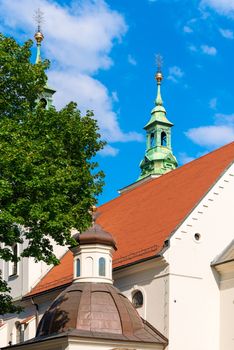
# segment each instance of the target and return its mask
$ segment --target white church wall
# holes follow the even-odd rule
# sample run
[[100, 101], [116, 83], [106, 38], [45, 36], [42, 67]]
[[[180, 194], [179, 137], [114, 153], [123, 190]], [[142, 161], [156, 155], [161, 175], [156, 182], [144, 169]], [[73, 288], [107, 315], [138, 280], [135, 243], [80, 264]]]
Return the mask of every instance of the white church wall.
[[31, 339], [35, 337], [36, 331], [36, 319], [34, 316], [31, 321], [28, 324], [25, 331], [25, 340], [27, 339]]
[[[38, 323], [45, 312], [49, 307], [54, 300], [61, 291], [62, 289], [43, 295], [40, 295], [36, 297], [33, 297], [33, 300], [30, 298], [22, 302], [23, 310], [20, 314], [7, 314], [2, 316], [3, 322], [7, 324], [6, 339], [0, 335], [0, 348], [7, 345], [11, 340], [12, 344], [17, 344], [17, 335], [16, 337], [17, 331], [17, 322], [21, 322], [26, 319], [32, 317], [33, 319], [29, 322], [25, 328], [24, 336], [24, 340], [28, 340], [34, 338], [36, 333], [36, 307], [32, 304], [32, 300], [38, 307]], [[1, 327], [0, 330], [1, 332]]]
[[[40, 262], [36, 263], [33, 258], [29, 258], [28, 263], [28, 279], [26, 288], [24, 292], [24, 294], [25, 294], [31, 290], [41, 279], [53, 266], [54, 265], [48, 265], [44, 262]], [[51, 240], [52, 246], [53, 244], [53, 249], [54, 253], [59, 260], [65, 253], [68, 249], [66, 246], [60, 246], [56, 244], [53, 240]]]
[[132, 301], [132, 297], [135, 291], [140, 290], [143, 295], [143, 305], [141, 308], [137, 308], [138, 314], [149, 322], [164, 335], [167, 336], [167, 325], [168, 321], [167, 317], [168, 313], [168, 267], [164, 260], [154, 259], [114, 272], [113, 276], [114, 280], [114, 285], [125, 295]]
[[[47, 264], [43, 262], [35, 262], [33, 258], [21, 258], [17, 265], [17, 274], [10, 276], [10, 266], [11, 262], [6, 262], [2, 260], [0, 262], [0, 269], [2, 272], [3, 278], [7, 281], [9, 286], [11, 289], [11, 294], [14, 299], [19, 299], [30, 291], [48, 271], [52, 266]], [[64, 247], [57, 245], [51, 240], [53, 247], [55, 255], [59, 258], [67, 251], [67, 247]], [[23, 244], [18, 244], [18, 254], [19, 256], [26, 247], [28, 245], [25, 241]]]
[[[13, 345], [17, 343], [17, 323], [21, 323], [25, 321], [24, 320], [28, 319], [28, 322], [26, 324], [22, 324], [22, 328], [24, 329], [24, 340], [32, 339], [35, 335], [36, 324], [36, 320], [34, 316], [35, 314], [35, 308], [31, 303], [29, 299], [28, 302], [23, 305], [24, 309], [25, 310], [18, 315], [16, 314], [8, 314], [4, 316], [4, 320], [7, 324], [7, 345], [10, 341]], [[0, 339], [0, 347], [4, 346], [3, 345], [2, 343], [2, 339]]]
[[6, 323], [2, 324], [1, 323], [0, 330], [0, 336], [1, 342], [0, 346], [3, 347], [8, 345], [8, 324]]
[[220, 350], [234, 349], [234, 326], [233, 328], [234, 322], [234, 270], [231, 276], [220, 281], [220, 287], [221, 293], [220, 298]]
[[[12, 262], [8, 262], [1, 260], [0, 263], [0, 270], [2, 271], [2, 275], [4, 279], [8, 282], [8, 284], [11, 289], [11, 294], [14, 299], [19, 297], [22, 295], [22, 291], [24, 287], [25, 282], [27, 282], [27, 277], [25, 280], [25, 274], [24, 276], [25, 268], [25, 264], [27, 264], [27, 260], [28, 259], [24, 258], [22, 260], [17, 263], [17, 273], [13, 275], [11, 270]], [[25, 242], [22, 244], [17, 244], [18, 257], [22, 252], [22, 251], [26, 246]]]
[[[220, 338], [220, 293], [217, 273], [209, 266], [216, 256], [230, 244], [234, 235], [234, 219], [233, 215], [234, 201], [234, 164], [220, 179], [202, 200], [170, 239], [170, 248], [164, 253], [165, 259], [170, 263], [169, 280], [169, 350], [181, 350], [189, 348], [191, 350], [205, 350], [210, 349], [215, 350], [219, 350]], [[233, 317], [229, 315], [228, 318]]]
[[[32, 300], [30, 298], [23, 302], [24, 309], [19, 315], [15, 314], [9, 314], [4, 316], [4, 322], [7, 323], [7, 345], [11, 340], [12, 344], [17, 344], [17, 339], [16, 335], [17, 331], [17, 322], [21, 322], [27, 318], [31, 318], [25, 328], [24, 337], [24, 341], [34, 338], [36, 334], [36, 307], [32, 304]], [[60, 293], [62, 289], [35, 297], [34, 296], [33, 301], [38, 307], [38, 323], [42, 317], [47, 309], [49, 308], [51, 304]], [[3, 338], [0, 338], [0, 348], [5, 346], [5, 339], [3, 343]]]
[[101, 339], [89, 339], [91, 340], [79, 338], [81, 339], [79, 339], [69, 340], [67, 350], [131, 350], [129, 349], [136, 350], [144, 350], [148, 349], [157, 350], [163, 350], [163, 346], [159, 344], [140, 344], [135, 342], [117, 341]]

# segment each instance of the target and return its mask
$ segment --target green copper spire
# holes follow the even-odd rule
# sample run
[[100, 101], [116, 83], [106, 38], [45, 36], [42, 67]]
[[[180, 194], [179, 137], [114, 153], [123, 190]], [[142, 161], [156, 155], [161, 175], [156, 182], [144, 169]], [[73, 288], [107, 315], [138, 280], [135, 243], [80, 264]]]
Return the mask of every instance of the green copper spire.
[[[37, 25], [37, 31], [34, 36], [35, 40], [36, 40], [37, 50], [36, 60], [35, 63], [37, 64], [41, 62], [41, 44], [44, 38], [44, 37], [41, 31], [41, 25], [43, 21], [43, 14], [42, 12], [39, 8], [35, 13], [34, 17], [36, 21]], [[47, 82], [45, 88], [44, 86], [44, 91], [40, 97], [39, 96], [39, 100], [43, 105], [46, 109], [47, 109], [52, 106], [53, 100], [52, 96], [56, 91], [48, 86]]]
[[41, 63], [41, 43], [43, 39], [44, 38], [42, 33], [41, 32], [37, 32], [34, 37], [35, 37], [37, 44], [37, 52], [36, 59], [35, 63], [38, 64], [40, 61]]
[[157, 78], [157, 96], [155, 101], [155, 105], [157, 106], [161, 106], [163, 105], [163, 101], [161, 95], [161, 85], [162, 75], [159, 71], [157, 74], [156, 80]]
[[163, 101], [161, 95], [161, 85], [163, 78], [161, 70], [161, 60], [158, 64], [158, 69], [155, 77], [157, 84], [157, 95], [155, 101], [155, 106], [151, 112], [151, 117], [149, 121], [144, 128], [147, 134], [146, 149], [144, 158], [140, 164], [141, 173], [138, 181], [151, 175], [159, 176], [170, 171], [174, 169], [178, 166], [177, 161], [172, 151], [171, 144], [171, 127], [174, 125], [166, 118], [166, 111], [163, 105]]

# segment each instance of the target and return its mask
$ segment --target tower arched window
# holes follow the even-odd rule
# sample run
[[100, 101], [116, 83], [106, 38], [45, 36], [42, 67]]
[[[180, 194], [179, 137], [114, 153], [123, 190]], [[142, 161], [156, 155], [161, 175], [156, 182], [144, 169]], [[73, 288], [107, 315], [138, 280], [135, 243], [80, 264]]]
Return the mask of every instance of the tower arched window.
[[99, 260], [99, 276], [105, 276], [106, 274], [106, 262], [104, 258], [102, 256]]
[[13, 259], [13, 261], [9, 261], [9, 276], [14, 276], [18, 275], [18, 249], [17, 244], [14, 244], [11, 248], [12, 253], [14, 261]]
[[81, 271], [80, 263], [80, 259], [77, 259], [76, 262], [76, 277], [80, 277], [80, 271], [81, 273], [80, 269]]
[[167, 136], [165, 132], [163, 131], [161, 134], [161, 146], [167, 146]]
[[156, 134], [152, 133], [150, 135], [150, 147], [152, 147], [150, 148], [155, 147], [155, 135]]
[[40, 101], [40, 105], [41, 103], [42, 108], [46, 108], [47, 104], [47, 102], [45, 98], [41, 98]]

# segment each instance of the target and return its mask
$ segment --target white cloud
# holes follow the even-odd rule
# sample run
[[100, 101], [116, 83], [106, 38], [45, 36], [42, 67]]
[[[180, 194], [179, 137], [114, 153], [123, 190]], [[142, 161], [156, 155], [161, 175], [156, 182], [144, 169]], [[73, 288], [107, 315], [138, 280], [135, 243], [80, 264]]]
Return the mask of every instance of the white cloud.
[[212, 109], [216, 109], [217, 105], [217, 98], [212, 98], [209, 102], [209, 107]]
[[234, 13], [234, 1], [232, 0], [202, 0], [200, 4], [202, 7], [207, 6], [217, 11], [218, 13], [226, 15], [231, 15], [231, 17]]
[[233, 31], [232, 31], [228, 29], [224, 29], [220, 28], [219, 30], [222, 36], [227, 39], [232, 39], [230, 40], [234, 39], [234, 35]]
[[169, 74], [167, 78], [167, 79], [172, 81], [176, 83], [177, 83], [179, 79], [183, 77], [184, 73], [181, 68], [177, 66], [174, 66], [169, 68]]
[[234, 114], [227, 114], [217, 113], [215, 116], [216, 123], [219, 125], [225, 123], [227, 125], [234, 127]]
[[208, 55], [215, 56], [217, 53], [217, 49], [215, 47], [206, 45], [201, 45], [201, 49], [203, 53]]
[[195, 45], [191, 44], [192, 45], [188, 45], [190, 46], [188, 47], [190, 51], [195, 52], [197, 52], [197, 47]]
[[186, 26], [183, 27], [183, 31], [186, 33], [192, 33], [193, 31], [194, 30], [190, 27], [186, 25]]
[[48, 57], [53, 57], [63, 68], [72, 66], [79, 67], [79, 71], [92, 73], [99, 69], [103, 69], [109, 68], [112, 63], [109, 54], [113, 45], [113, 40], [118, 39], [119, 41], [125, 33], [127, 28], [123, 17], [117, 12], [110, 10], [103, 0], [89, 1], [81, 0], [78, 5], [63, 7], [49, 0], [23, 0], [19, 1], [15, 0], [2, 0], [0, 4], [0, 9], [4, 16], [3, 20], [6, 27], [10, 27], [15, 30], [21, 29], [31, 34], [35, 28], [33, 16], [35, 9], [40, 7], [45, 14], [45, 22], [43, 26], [45, 37], [43, 48]]
[[117, 101], [117, 95], [111, 95], [103, 84], [92, 76], [101, 69], [109, 69], [113, 64], [109, 54], [115, 42], [120, 42], [127, 30], [127, 26], [122, 15], [108, 6], [104, 0], [82, 0], [63, 6], [50, 0], [10, 0], [0, 0], [0, 13], [4, 13], [1, 19], [3, 32], [18, 35], [22, 38], [23, 33], [23, 39], [31, 37], [35, 29], [33, 14], [39, 6], [45, 15], [45, 22], [43, 26], [43, 32], [45, 36], [42, 46], [43, 57], [51, 59], [51, 68], [48, 72], [49, 82], [57, 91], [55, 95], [55, 105], [59, 108], [71, 100], [78, 102], [78, 106], [83, 112], [87, 109], [93, 109], [101, 130], [102, 136], [110, 142], [142, 141], [142, 135], [135, 132], [126, 133], [121, 130], [117, 116], [112, 107], [113, 100]]
[[113, 91], [111, 94], [113, 102], [119, 102], [119, 100], [118, 95], [116, 91]]
[[178, 159], [181, 164], [185, 164], [194, 160], [196, 158], [191, 156], [190, 156], [185, 152], [180, 152], [178, 156]]
[[218, 113], [215, 117], [214, 125], [202, 126], [195, 128], [190, 129], [185, 133], [187, 137], [197, 144], [209, 148], [218, 147], [223, 145], [234, 140], [234, 114], [228, 114], [230, 115]]
[[207, 55], [214, 56], [217, 54], [217, 49], [215, 47], [206, 45], [202, 45], [199, 47], [196, 46], [192, 44], [191, 43], [188, 47], [188, 49], [192, 52], [202, 53]]
[[136, 60], [133, 56], [129, 54], [128, 57], [128, 61], [131, 65], [136, 66], [137, 65], [137, 61]]
[[118, 149], [113, 147], [109, 145], [106, 145], [100, 152], [99, 150], [99, 155], [104, 156], [102, 157], [109, 156], [115, 157], [119, 152], [119, 150]]
[[90, 76], [72, 70], [68, 71], [55, 71], [51, 70], [49, 73], [49, 79], [52, 85], [60, 87], [55, 95], [54, 99], [57, 106], [60, 108], [71, 100], [77, 100], [79, 109], [84, 112], [88, 108], [94, 111], [95, 117], [98, 121], [104, 139], [110, 142], [118, 142], [139, 141], [143, 141], [143, 136], [135, 132], [124, 133], [119, 126], [116, 113], [113, 112], [112, 107], [112, 100], [108, 93], [107, 88], [99, 81]]
[[216, 147], [221, 146], [225, 144], [234, 140], [234, 128], [223, 125], [219, 126], [207, 126], [190, 129], [185, 133], [187, 137], [193, 141], [195, 143], [201, 146], [210, 147]]
[[179, 161], [181, 164], [185, 164], [190, 162], [205, 155], [210, 152], [208, 150], [204, 150], [206, 151], [198, 152], [193, 156], [188, 155], [186, 152], [181, 152], [178, 157]]

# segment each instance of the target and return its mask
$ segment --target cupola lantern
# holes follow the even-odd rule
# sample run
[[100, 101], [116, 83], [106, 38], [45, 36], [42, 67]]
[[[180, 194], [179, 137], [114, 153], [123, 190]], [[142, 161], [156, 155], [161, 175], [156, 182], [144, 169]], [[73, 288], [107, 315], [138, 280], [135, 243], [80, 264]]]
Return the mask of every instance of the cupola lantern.
[[96, 223], [96, 219], [97, 215], [96, 208], [93, 208], [93, 214], [92, 212], [93, 221], [92, 226], [88, 230], [81, 234], [77, 234], [75, 238], [79, 245], [76, 247], [71, 249], [73, 253], [74, 257], [74, 282], [90, 282], [113, 283], [112, 276], [112, 257], [113, 253], [116, 249], [116, 245], [114, 240], [111, 234], [103, 230], [101, 226]]

